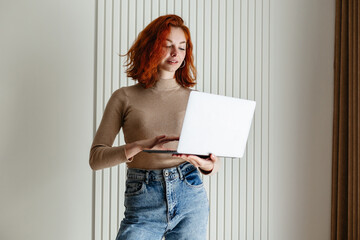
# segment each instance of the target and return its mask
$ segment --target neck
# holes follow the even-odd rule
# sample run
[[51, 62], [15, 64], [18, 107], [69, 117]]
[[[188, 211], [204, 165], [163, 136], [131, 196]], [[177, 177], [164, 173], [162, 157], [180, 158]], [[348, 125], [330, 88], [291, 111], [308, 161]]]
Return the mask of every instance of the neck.
[[158, 78], [161, 79], [174, 79], [175, 77], [175, 73], [173, 72], [163, 70], [159, 70], [158, 73]]
[[160, 78], [159, 78], [155, 84], [154, 87], [154, 89], [162, 90], [173, 89], [180, 87], [180, 86], [177, 82], [175, 78], [164, 79]]

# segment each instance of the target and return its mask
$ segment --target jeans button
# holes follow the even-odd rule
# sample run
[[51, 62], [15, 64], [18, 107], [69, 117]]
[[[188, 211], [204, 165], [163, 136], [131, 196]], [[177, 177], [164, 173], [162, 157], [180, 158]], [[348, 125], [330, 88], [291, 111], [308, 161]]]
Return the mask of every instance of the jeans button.
[[166, 175], [164, 176], [169, 176], [169, 172], [167, 171], [166, 170], [164, 174]]

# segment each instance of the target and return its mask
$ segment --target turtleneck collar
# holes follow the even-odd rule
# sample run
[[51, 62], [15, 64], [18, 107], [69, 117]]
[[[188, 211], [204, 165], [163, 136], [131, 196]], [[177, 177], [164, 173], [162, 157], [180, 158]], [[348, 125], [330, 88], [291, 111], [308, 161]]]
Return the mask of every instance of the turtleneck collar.
[[172, 79], [159, 79], [155, 84], [153, 88], [157, 90], [170, 90], [179, 88], [181, 85], [177, 83], [176, 79], [174, 78]]

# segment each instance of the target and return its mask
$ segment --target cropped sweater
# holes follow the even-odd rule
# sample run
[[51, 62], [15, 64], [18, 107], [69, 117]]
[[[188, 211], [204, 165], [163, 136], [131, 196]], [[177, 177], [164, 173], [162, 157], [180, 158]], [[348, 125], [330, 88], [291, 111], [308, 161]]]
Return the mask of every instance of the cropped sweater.
[[[107, 104], [100, 124], [98, 128], [91, 147], [90, 154], [90, 163], [93, 169], [100, 169], [117, 165], [126, 162], [129, 168], [152, 169], [162, 169], [176, 166], [184, 162], [184, 158], [174, 157], [170, 154], [165, 154], [140, 152], [130, 159], [127, 159], [125, 151], [125, 145], [117, 146], [112, 146], [116, 136], [122, 127], [123, 130], [125, 142], [130, 143], [140, 140], [152, 138], [161, 135], [179, 136], [181, 131], [183, 121], [188, 100], [191, 89], [183, 87], [177, 83], [175, 79], [168, 80], [160, 79], [153, 87], [146, 89], [139, 83], [132, 86], [124, 87], [120, 88], [113, 93]], [[164, 144], [167, 149], [176, 149], [179, 142], [175, 141]]]

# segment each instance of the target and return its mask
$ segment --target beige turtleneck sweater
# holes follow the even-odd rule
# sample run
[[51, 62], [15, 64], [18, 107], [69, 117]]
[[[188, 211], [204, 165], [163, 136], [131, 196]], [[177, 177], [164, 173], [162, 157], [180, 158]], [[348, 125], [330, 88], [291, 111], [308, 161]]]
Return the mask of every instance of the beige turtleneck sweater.
[[[185, 88], [178, 84], [174, 79], [168, 80], [162, 79], [157, 82], [154, 87], [146, 89], [139, 84], [127, 87], [122, 87], [114, 92], [108, 102], [101, 121], [93, 141], [90, 152], [90, 164], [93, 169], [100, 169], [113, 166], [126, 162], [129, 168], [154, 169], [162, 169], [176, 166], [185, 161], [182, 158], [174, 157], [170, 154], [161, 154], [140, 152], [130, 161], [126, 158], [125, 151], [125, 145], [112, 147], [115, 138], [122, 127], [126, 143], [132, 143], [136, 141], [152, 138], [161, 135], [168, 135], [179, 136], [180, 134], [183, 121], [188, 100], [191, 89]], [[176, 149], [178, 142], [170, 142], [164, 145], [169, 149]]]

